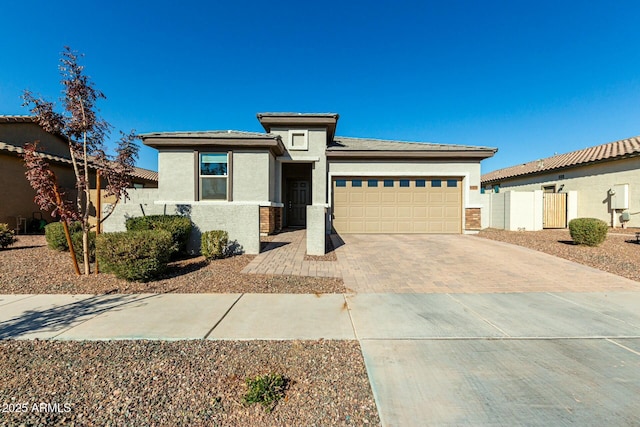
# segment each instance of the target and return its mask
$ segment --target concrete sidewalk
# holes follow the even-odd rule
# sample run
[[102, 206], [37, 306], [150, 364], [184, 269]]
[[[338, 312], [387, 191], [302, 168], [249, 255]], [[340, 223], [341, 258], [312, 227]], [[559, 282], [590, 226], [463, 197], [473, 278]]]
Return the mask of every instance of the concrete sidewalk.
[[607, 293], [514, 293], [492, 294], [188, 294], [86, 295], [0, 295], [0, 339], [112, 340], [117, 339], [147, 339], [168, 340], [191, 339], [273, 339], [278, 340], [301, 339], [357, 339], [361, 340], [400, 339], [591, 338], [640, 337], [640, 292], [611, 292]]
[[640, 425], [637, 397], [640, 391], [640, 292], [445, 294], [338, 294], [316, 295], [286, 294], [163, 294], [129, 295], [0, 295], [0, 339], [104, 340], [121, 339], [208, 339], [213, 340], [236, 339], [359, 339], [372, 389], [383, 425]]

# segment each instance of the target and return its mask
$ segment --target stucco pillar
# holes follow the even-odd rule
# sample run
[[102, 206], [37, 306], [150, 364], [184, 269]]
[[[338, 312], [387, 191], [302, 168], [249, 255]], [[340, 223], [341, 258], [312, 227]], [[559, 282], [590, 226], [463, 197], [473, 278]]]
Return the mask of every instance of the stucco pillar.
[[309, 205], [307, 208], [307, 224], [306, 235], [307, 255], [325, 255], [325, 238], [326, 240], [325, 225], [327, 208], [323, 205]]

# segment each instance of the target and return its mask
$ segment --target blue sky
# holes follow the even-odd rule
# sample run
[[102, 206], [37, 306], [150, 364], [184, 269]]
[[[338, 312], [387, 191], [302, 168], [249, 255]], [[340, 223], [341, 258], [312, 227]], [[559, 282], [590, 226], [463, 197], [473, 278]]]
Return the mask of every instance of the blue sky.
[[[143, 132], [226, 129], [263, 131], [254, 115], [267, 111], [339, 112], [338, 135], [498, 147], [498, 154], [482, 163], [483, 172], [640, 134], [640, 32], [637, 28], [640, 3], [629, 1], [436, 1], [224, 1], [108, 1], [65, 2], [36, 0], [26, 3], [6, 1], [0, 14], [0, 114], [27, 114], [19, 95], [27, 88], [54, 101], [60, 96], [58, 59], [65, 44], [85, 54], [86, 71], [108, 99], [100, 104], [102, 116], [119, 129]], [[143, 147], [138, 165], [156, 170], [156, 151]]]

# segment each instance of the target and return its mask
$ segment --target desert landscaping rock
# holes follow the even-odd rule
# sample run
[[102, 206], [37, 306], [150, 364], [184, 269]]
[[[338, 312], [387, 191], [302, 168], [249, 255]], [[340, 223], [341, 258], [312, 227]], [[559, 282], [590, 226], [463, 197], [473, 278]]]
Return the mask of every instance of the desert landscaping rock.
[[[162, 425], [181, 426], [204, 425], [380, 425], [379, 419], [358, 342], [354, 341], [192, 341], [165, 342], [159, 341], [69, 342], [7, 340], [0, 343], [0, 405], [26, 405], [26, 412], [8, 412], [0, 414], [0, 425], [81, 425], [94, 426], [117, 425]], [[291, 381], [284, 397], [269, 414], [259, 405], [246, 406], [241, 400], [246, 390], [245, 379], [272, 372], [279, 373]]]
[[20, 235], [16, 244], [0, 252], [0, 294], [36, 294], [45, 293], [68, 294], [143, 293], [336, 293], [346, 292], [342, 279], [336, 278], [272, 275], [244, 274], [240, 271], [255, 257], [250, 255], [241, 255], [206, 263], [203, 257], [192, 258], [171, 263], [169, 270], [161, 280], [146, 283], [130, 282], [118, 279], [110, 273], [78, 277], [74, 274], [68, 253], [49, 249], [43, 236]]

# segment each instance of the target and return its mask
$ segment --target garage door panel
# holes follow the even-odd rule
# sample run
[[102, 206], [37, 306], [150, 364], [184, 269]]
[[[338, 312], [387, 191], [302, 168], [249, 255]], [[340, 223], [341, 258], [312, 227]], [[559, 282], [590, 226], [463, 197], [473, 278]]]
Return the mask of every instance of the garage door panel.
[[378, 206], [366, 206], [365, 209], [365, 217], [370, 218], [378, 220], [380, 216], [380, 207]]
[[[384, 178], [355, 177], [342, 179], [348, 181], [345, 187], [337, 187], [333, 181], [333, 227], [340, 233], [461, 233], [462, 200], [461, 181], [456, 179], [456, 186], [449, 186], [447, 179], [435, 178], [417, 178], [427, 183], [426, 187], [417, 187], [416, 178], [408, 179], [409, 186], [400, 187], [400, 182], [406, 183], [405, 178], [393, 180], [393, 187], [384, 187]], [[352, 185], [354, 180], [362, 182], [362, 186], [356, 188]], [[369, 180], [379, 182], [377, 187], [369, 187]], [[440, 187], [432, 186], [431, 182], [442, 182]]]
[[397, 214], [396, 213], [396, 206], [381, 206], [380, 210], [381, 214], [381, 219], [384, 219], [395, 218]]
[[418, 188], [413, 194], [413, 202], [422, 204], [427, 203], [427, 193], [424, 191], [420, 191], [425, 189], [421, 188]]
[[381, 200], [381, 196], [379, 192], [375, 192], [370, 190], [366, 192], [365, 197], [365, 202], [368, 204], [379, 204]]
[[396, 199], [398, 204], [408, 204], [412, 202], [412, 194], [408, 192], [403, 192], [405, 193], [398, 193]]
[[348, 215], [350, 219], [359, 218], [360, 218], [364, 219], [365, 215], [364, 214], [364, 207], [362, 206], [350, 206], [348, 210], [349, 214]]
[[365, 233], [379, 233], [381, 232], [380, 223], [379, 221], [374, 221], [376, 222], [370, 221], [365, 221]]
[[415, 219], [426, 220], [428, 217], [428, 211], [427, 207], [423, 206], [415, 206], [411, 209], [413, 209], [413, 218]]
[[410, 206], [398, 206], [396, 212], [397, 210], [397, 217], [400, 218], [412, 218], [412, 207]]
[[380, 224], [380, 232], [383, 233], [396, 233], [396, 225], [395, 221], [381, 221]]
[[364, 195], [363, 193], [359, 191], [354, 191], [356, 192], [351, 192], [348, 199], [350, 203], [357, 203], [359, 204], [364, 202]]
[[433, 192], [433, 189], [428, 195], [428, 200], [429, 204], [438, 204], [443, 203], [445, 199], [443, 198], [445, 197], [443, 193], [439, 191], [437, 192]]

